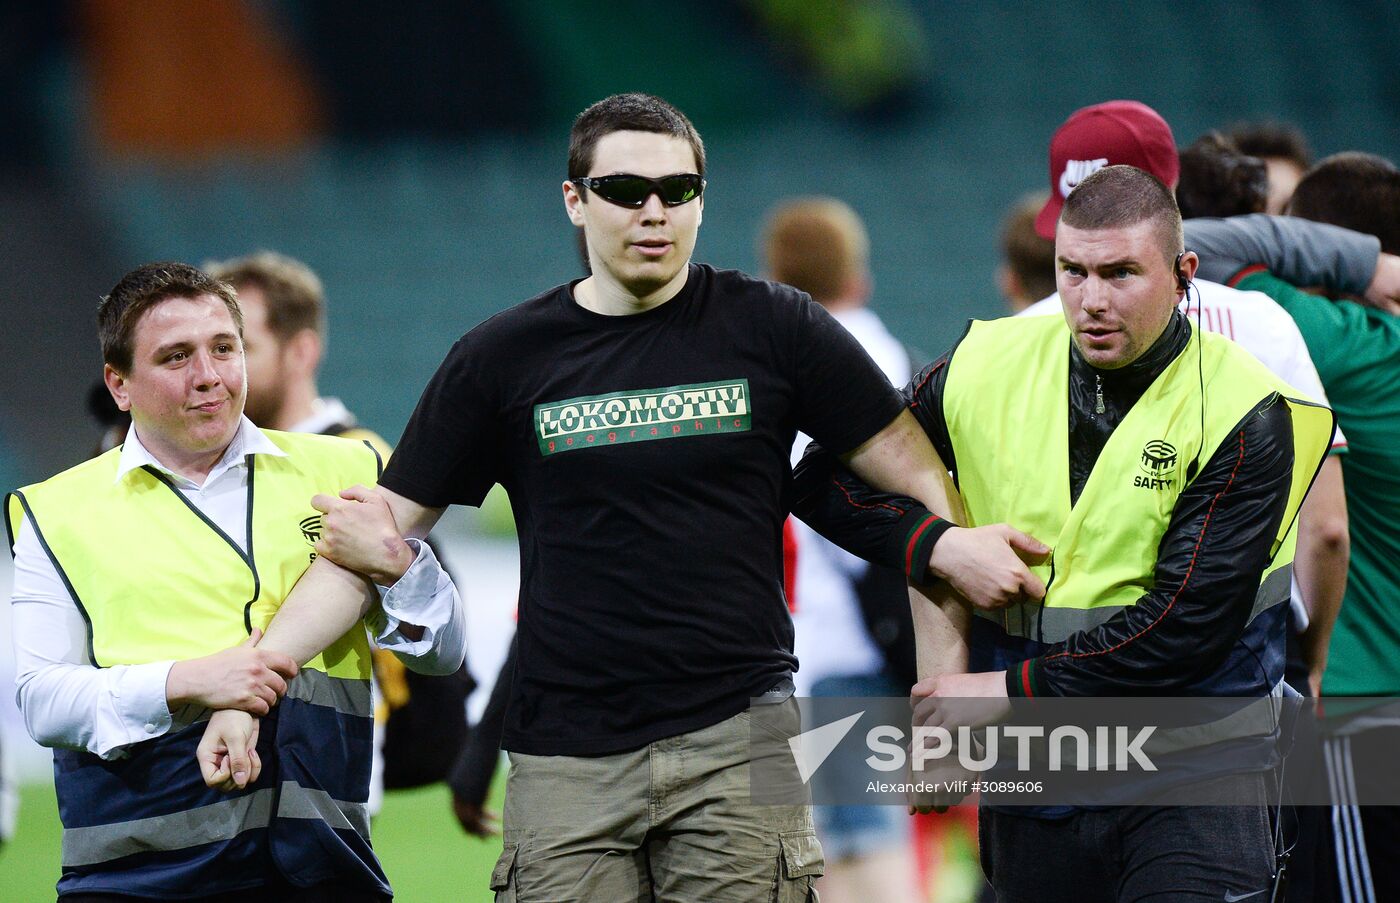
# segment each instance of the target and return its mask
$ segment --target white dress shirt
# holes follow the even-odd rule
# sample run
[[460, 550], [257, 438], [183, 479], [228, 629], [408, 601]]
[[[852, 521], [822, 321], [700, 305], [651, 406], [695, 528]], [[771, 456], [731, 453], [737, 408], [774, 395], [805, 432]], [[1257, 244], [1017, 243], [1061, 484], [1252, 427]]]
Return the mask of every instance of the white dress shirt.
[[[173, 661], [95, 668], [87, 653], [87, 625], [26, 516], [16, 536], [13, 591], [11, 596], [18, 704], [31, 737], [44, 746], [86, 749], [105, 759], [122, 757], [126, 746], [164, 734], [174, 726], [184, 726], [166, 705], [166, 683]], [[438, 672], [459, 666], [466, 650], [465, 619], [458, 593], [428, 546], [409, 539], [417, 554], [413, 565], [392, 588], [380, 588], [382, 605], [372, 608], [365, 620], [377, 644], [404, 658], [415, 671]], [[245, 417], [224, 455], [200, 485], [168, 470], [142, 445], [134, 425], [122, 447], [116, 480], [120, 481], [132, 470], [149, 464], [166, 474], [188, 502], [244, 548], [247, 511], [247, 455], [286, 456]], [[404, 623], [424, 628], [422, 639], [411, 642], [399, 631]]]

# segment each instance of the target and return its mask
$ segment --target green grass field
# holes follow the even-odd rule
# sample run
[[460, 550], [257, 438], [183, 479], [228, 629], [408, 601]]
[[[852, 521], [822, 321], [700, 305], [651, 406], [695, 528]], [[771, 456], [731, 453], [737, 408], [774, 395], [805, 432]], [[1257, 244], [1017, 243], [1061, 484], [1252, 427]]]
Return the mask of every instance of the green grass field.
[[[501, 848], [499, 838], [483, 841], [464, 835], [451, 813], [447, 786], [439, 784], [425, 789], [387, 793], [382, 811], [373, 824], [374, 846], [395, 889], [397, 903], [488, 903], [493, 899], [487, 881]], [[15, 838], [0, 851], [0, 902], [5, 903], [38, 903], [55, 900], [54, 887], [59, 871], [60, 828], [52, 784], [31, 784], [21, 788], [21, 809]], [[499, 811], [504, 784], [500, 779], [493, 790], [491, 808]]]
[[[389, 793], [373, 826], [374, 846], [395, 889], [397, 903], [492, 903], [487, 880], [501, 849], [499, 837], [483, 841], [464, 835], [450, 811], [448, 789], [440, 784], [425, 789]], [[16, 837], [0, 851], [0, 903], [43, 903], [54, 900], [54, 885], [58, 876], [60, 829], [52, 784], [31, 784], [21, 788], [21, 807]], [[951, 831], [928, 898], [939, 903], [967, 903], [976, 897], [981, 875], [976, 864], [974, 841], [959, 830]], [[490, 808], [500, 811], [504, 793], [504, 767], [493, 788]]]

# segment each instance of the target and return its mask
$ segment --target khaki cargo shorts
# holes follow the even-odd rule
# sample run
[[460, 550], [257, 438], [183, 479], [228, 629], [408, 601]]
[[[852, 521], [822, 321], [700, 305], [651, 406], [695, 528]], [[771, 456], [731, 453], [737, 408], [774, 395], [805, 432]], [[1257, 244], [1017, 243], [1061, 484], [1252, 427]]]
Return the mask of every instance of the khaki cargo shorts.
[[[504, 849], [490, 879], [498, 903], [700, 903], [817, 903], [813, 882], [823, 873], [823, 858], [807, 805], [762, 806], [750, 803], [750, 714], [748, 710], [713, 726], [657, 741], [635, 751], [601, 757], [536, 756], [511, 753], [504, 818]], [[788, 698], [779, 714], [794, 735], [800, 731], [797, 700]]]

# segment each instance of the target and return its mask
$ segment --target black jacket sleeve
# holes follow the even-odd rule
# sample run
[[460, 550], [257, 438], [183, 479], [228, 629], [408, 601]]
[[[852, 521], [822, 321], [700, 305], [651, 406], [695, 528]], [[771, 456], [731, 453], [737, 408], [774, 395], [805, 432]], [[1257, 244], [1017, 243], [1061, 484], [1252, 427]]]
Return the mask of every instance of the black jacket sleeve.
[[[915, 499], [875, 491], [844, 467], [838, 458], [814, 442], [810, 444], [794, 473], [793, 513], [830, 541], [857, 556], [876, 564], [898, 569], [915, 582], [926, 581], [927, 564], [935, 542], [954, 524], [937, 517]], [[956, 472], [941, 401], [950, 353], [922, 369], [903, 390], [904, 398], [946, 465]]]
[[1286, 404], [1274, 395], [1254, 408], [1232, 431], [1195, 480], [1179, 497], [1159, 547], [1152, 590], [1098, 627], [1072, 635], [1066, 641], [1007, 671], [1008, 695], [1099, 696], [1159, 695], [1188, 687], [1217, 669], [1244, 631], [1287, 504], [1293, 463], [1292, 421]]
[[483, 804], [488, 796], [499, 759], [506, 712], [515, 668], [518, 637], [513, 637], [506, 657], [494, 684], [486, 707], [480, 720], [470, 734], [466, 743], [461, 749], [448, 777], [448, 783], [457, 799], [477, 805]]

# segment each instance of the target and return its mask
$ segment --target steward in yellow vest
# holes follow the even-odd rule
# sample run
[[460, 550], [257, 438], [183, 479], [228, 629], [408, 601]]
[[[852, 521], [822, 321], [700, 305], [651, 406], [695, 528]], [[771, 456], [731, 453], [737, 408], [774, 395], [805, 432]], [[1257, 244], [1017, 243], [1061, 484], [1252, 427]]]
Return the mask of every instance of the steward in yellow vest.
[[[358, 626], [307, 664], [288, 684], [287, 695], [261, 723], [262, 777], [231, 795], [207, 787], [192, 761], [205, 724], [178, 720], [169, 733], [128, 748], [128, 756], [107, 761], [86, 750], [54, 749], [56, 789], [64, 832], [60, 893], [96, 892], [162, 897], [184, 888], [210, 895], [263, 881], [269, 856], [282, 876], [300, 886], [334, 880], [389, 893], [388, 883], [371, 849], [366, 806], [371, 755], [370, 653], [364, 629]], [[314, 555], [319, 516], [309, 503], [313, 495], [376, 479], [379, 457], [367, 444], [328, 437], [263, 431], [285, 455], [249, 454], [247, 553], [189, 504], [167, 475], [149, 465], [116, 477], [121, 448], [7, 496], [7, 521], [12, 539], [31, 524], [53, 564], [68, 585], [89, 627], [88, 650], [92, 665], [103, 668], [200, 657], [236, 645], [267, 624]]]
[[[32, 737], [55, 750], [56, 789], [64, 831], [59, 900], [174, 899], [220, 903], [248, 894], [265, 903], [383, 903], [393, 893], [371, 848], [366, 807], [372, 753], [371, 664], [366, 632], [428, 672], [459, 669], [465, 648], [460, 599], [431, 556], [404, 540], [385, 501], [366, 488], [381, 470], [378, 454], [368, 445], [339, 438], [260, 431], [243, 414], [247, 383], [240, 310], [233, 288], [183, 263], [147, 263], [123, 277], [97, 307], [106, 389], [133, 423], [124, 446], [6, 497], [6, 523], [17, 564], [11, 602], [18, 702]], [[331, 549], [368, 549], [363, 562], [389, 591], [380, 600], [365, 578], [312, 559]], [[333, 616], [317, 606], [330, 584], [350, 600]]]
[[[1014, 666], [1007, 682], [1011, 695], [1094, 695], [1093, 675], [1100, 670], [1113, 681], [1099, 692], [1130, 694], [1159, 691], [1183, 695], [1253, 696], [1267, 694], [1282, 680], [1284, 624], [1299, 507], [1329, 445], [1334, 424], [1330, 410], [1303, 400], [1239, 346], [1175, 316], [1166, 336], [1168, 348], [1185, 336], [1185, 346], [1154, 376], [1108, 437], [1082, 482], [1070, 477], [1070, 341], [1062, 317], [974, 323], [948, 363], [941, 406], [970, 526], [1008, 521], [1053, 547], [1051, 558], [1035, 569], [1048, 586], [1045, 599], [978, 614], [994, 629], [975, 628], [993, 641], [973, 645], [990, 650], [1054, 648]], [[1243, 555], [1238, 573], [1202, 574], [1208, 561], [1198, 554], [1207, 537], [1221, 544], [1209, 520], [1227, 514], [1217, 503], [1224, 493], [1252, 491], [1238, 480], [1249, 455], [1269, 454], [1249, 441], [1247, 419], [1271, 417], [1291, 423], [1291, 447], [1271, 451], [1292, 458], [1286, 489], [1269, 508], [1275, 522], [1259, 579]], [[1164, 629], [1182, 595], [1196, 585], [1234, 582], [1233, 594], [1250, 592], [1251, 579], [1254, 604], [1243, 616], [1243, 635], [1221, 655], [1202, 654], [1224, 644], [1208, 640], [1191, 653], [1157, 664], [1135, 660], [1128, 649], [1145, 632]], [[1179, 505], [1207, 461], [1226, 477], [1207, 498], [1198, 487], [1192, 517]], [[1122, 614], [1122, 623], [1095, 642], [1084, 635]], [[1177, 547], [1162, 545], [1173, 526], [1181, 540]], [[1228, 532], [1230, 524], [1216, 520], [1215, 531]], [[986, 670], [1005, 667], [994, 655]], [[1129, 611], [1143, 601], [1161, 603]], [[1175, 570], [1180, 581], [1161, 579]]]
[[[972, 671], [1007, 671], [1007, 695], [1268, 695], [1282, 680], [1286, 607], [1298, 509], [1331, 441], [1332, 411], [1302, 399], [1235, 343], [1197, 329], [1175, 312], [1165, 332], [1139, 360], [1119, 371], [1095, 372], [1074, 351], [1064, 319], [1053, 317], [974, 322], [953, 352], [928, 367], [911, 382], [911, 406], [958, 482], [971, 526], [1006, 522], [1053, 547], [1052, 556], [1034, 569], [1047, 586], [1046, 597], [994, 611], [977, 610], [969, 641]], [[848, 475], [820, 483], [821, 458], [812, 455], [799, 469], [797, 510], [859, 555], [903, 567], [912, 580], [924, 581], [929, 547], [949, 526], [911, 500], [875, 493]], [[1251, 471], [1268, 459], [1269, 486], [1250, 486]], [[1264, 523], [1248, 543], [1238, 540], [1246, 523]]]
[[[914, 596], [915, 627], [923, 623], [920, 682], [911, 690], [919, 726], [957, 717], [955, 699], [982, 699], [981, 721], [1004, 717], [1014, 696], [1111, 696], [1268, 697], [1282, 694], [1290, 574], [1297, 512], [1328, 450], [1334, 427], [1331, 411], [1300, 398], [1236, 344], [1197, 329], [1178, 311], [1199, 259], [1183, 247], [1180, 213], [1169, 188], [1153, 175], [1129, 165], [1107, 165], [1089, 174], [1076, 171], [1056, 228], [1056, 280], [1065, 316], [974, 323], [953, 351], [918, 374], [907, 391], [909, 405], [959, 486], [970, 527], [1023, 531], [1051, 548], [1032, 581], [1020, 583], [1021, 603], [976, 612], [964, 637], [957, 634], [967, 612], [940, 589], [936, 606]], [[1000, 901], [1074, 901], [1205, 898], [1206, 890], [1240, 900], [1279, 887], [1286, 858], [1271, 831], [1267, 788], [1277, 722], [1252, 717], [1274, 712], [1267, 701], [1239, 706], [1228, 731], [1211, 721], [1188, 724], [1168, 745], [1182, 752], [1136, 806], [1102, 806], [1123, 801], [1085, 796], [1082, 806], [982, 806], [979, 845], [984, 869]], [[993, 571], [983, 560], [946, 565], [948, 554], [933, 551], [955, 529], [910, 500], [873, 493], [837, 470], [828, 455], [810, 452], [795, 473], [795, 510], [829, 538], [872, 560], [901, 563], [912, 580], [923, 581], [936, 560], [941, 570]], [[1113, 133], [1114, 116], [1148, 126], [1156, 115], [1139, 104], [1118, 102], [1096, 112], [1087, 136]], [[1221, 777], [1230, 779], [1230, 805], [1161, 804], [1189, 784], [1203, 800], [1220, 801]], [[1102, 165], [1086, 147], [1070, 160]], [[1215, 756], [1233, 739], [1235, 756]], [[1133, 147], [1143, 130], [1129, 126]]]

